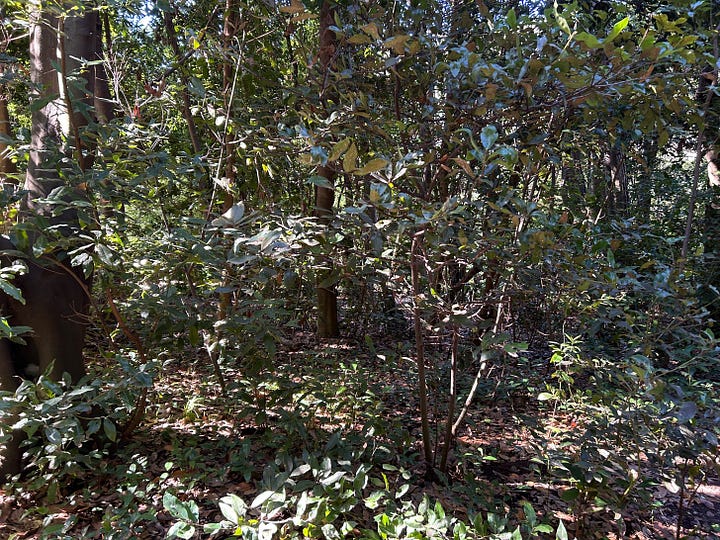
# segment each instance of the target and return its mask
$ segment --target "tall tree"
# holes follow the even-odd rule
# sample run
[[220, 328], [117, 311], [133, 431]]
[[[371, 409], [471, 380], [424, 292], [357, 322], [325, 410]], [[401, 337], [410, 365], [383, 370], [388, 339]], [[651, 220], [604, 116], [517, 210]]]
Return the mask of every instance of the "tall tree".
[[[92, 150], [85, 140], [83, 130], [93, 119], [97, 69], [89, 62], [98, 58], [98, 15], [93, 2], [63, 3], [34, 1], [30, 6], [31, 22], [29, 54], [30, 74], [33, 89], [31, 142], [25, 187], [28, 192], [23, 205], [27, 224], [16, 232], [17, 246], [26, 249], [43, 234], [60, 233], [58, 247], [37, 258], [27, 257], [28, 272], [14, 280], [25, 298], [22, 303], [7, 297], [0, 298], [0, 312], [15, 326], [29, 326], [33, 332], [24, 345], [4, 341], [0, 346], [0, 388], [13, 391], [19, 379], [38, 369], [58, 379], [66, 372], [74, 382], [84, 376], [83, 348], [89, 311], [88, 280], [83, 272], [73, 269], [69, 255], [62, 245], [78, 232], [81, 220], [74, 204], [87, 198], [83, 189], [84, 174], [92, 164]], [[17, 473], [20, 468], [19, 434], [15, 434], [1, 454], [0, 475]], [[5, 239], [0, 239], [0, 249], [5, 250], [15, 247]]]

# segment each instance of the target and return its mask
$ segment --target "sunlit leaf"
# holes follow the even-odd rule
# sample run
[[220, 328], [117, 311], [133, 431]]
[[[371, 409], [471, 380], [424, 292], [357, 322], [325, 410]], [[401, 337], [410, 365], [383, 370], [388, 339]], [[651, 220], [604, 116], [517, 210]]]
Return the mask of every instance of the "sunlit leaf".
[[603, 41], [603, 43], [608, 43], [613, 41], [627, 26], [629, 22], [629, 17], [625, 17], [625, 18], [617, 22], [613, 27], [613, 28], [606, 38]]
[[496, 127], [493, 125], [488, 125], [483, 128], [481, 132], [481, 143], [486, 150], [493, 146], [498, 138], [498, 133]]

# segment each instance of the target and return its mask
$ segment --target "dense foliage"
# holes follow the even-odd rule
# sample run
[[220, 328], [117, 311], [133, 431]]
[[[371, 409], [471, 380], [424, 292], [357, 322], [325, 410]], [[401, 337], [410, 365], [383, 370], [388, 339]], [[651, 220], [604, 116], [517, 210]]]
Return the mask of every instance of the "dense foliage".
[[[26, 473], [5, 492], [42, 538], [196, 538], [214, 535], [253, 538], [634, 538], [661, 537], [654, 524], [667, 524], [675, 536], [718, 533], [719, 518], [694, 519], [702, 488], [718, 481], [720, 276], [717, 166], [712, 155], [718, 140], [718, 15], [712, 0], [658, 2], [309, 1], [115, 0], [93, 3], [58, 2], [61, 17], [75, 16], [81, 8], [100, 10], [114, 117], [83, 126], [82, 138], [96, 151], [92, 167], [63, 169], [66, 183], [83, 188], [92, 204], [80, 207], [83, 229], [69, 239], [45, 229], [34, 247], [36, 256], [62, 247], [95, 273], [92, 332], [86, 355], [92, 375], [76, 386], [42, 376], [3, 396], [2, 413], [28, 434]], [[37, 104], [27, 102], [27, 5], [5, 2], [0, 55], [0, 101], [12, 129], [0, 132], [5, 232], [20, 241], [28, 225], [14, 226], [29, 156], [30, 112]], [[328, 340], [314, 337], [327, 315], [339, 319], [340, 337]], [[23, 268], [2, 268], [0, 288], [17, 296], [11, 276]], [[24, 332], [3, 319], [1, 335], [15, 339]], [[324, 293], [337, 301], [336, 314], [317, 301]]]

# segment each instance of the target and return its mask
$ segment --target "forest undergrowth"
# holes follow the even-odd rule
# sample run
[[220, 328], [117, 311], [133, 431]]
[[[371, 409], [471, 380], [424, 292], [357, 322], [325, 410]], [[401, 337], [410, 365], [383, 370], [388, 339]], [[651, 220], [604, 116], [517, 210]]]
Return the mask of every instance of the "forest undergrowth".
[[[54, 462], [39, 462], [24, 480], [3, 489], [0, 534], [3, 538], [226, 538], [234, 533], [245, 538], [599, 538], [713, 538], [720, 533], [720, 480], [717, 473], [717, 452], [678, 452], [671, 460], [684, 475], [682, 485], [675, 471], [663, 470], [657, 453], [665, 450], [651, 418], [641, 427], [640, 416], [650, 410], [633, 395], [637, 417], [630, 419], [637, 440], [627, 440], [623, 418], [608, 418], [609, 410], [590, 392], [598, 382], [591, 373], [576, 374], [562, 401], [550, 398], [556, 368], [544, 354], [530, 354], [488, 368], [448, 459], [447, 471], [429, 473], [422, 460], [415, 368], [410, 356], [412, 344], [389, 335], [359, 342], [335, 340], [320, 342], [300, 331], [279, 350], [274, 368], [247, 378], [240, 363], [222, 365], [226, 388], [224, 395], [208, 362], [166, 357], [159, 361], [144, 421], [129, 439], [121, 441], [111, 411], [93, 433], [87, 427], [78, 448], [66, 443], [54, 448]], [[48, 414], [61, 423], [84, 415], [69, 391], [56, 397], [69, 403]], [[429, 349], [429, 369], [438, 375], [448, 366], [442, 343]], [[435, 441], [441, 441], [444, 413], [440, 400], [430, 400]], [[94, 365], [100, 374], [118, 376], [118, 364], [104, 359]], [[472, 381], [463, 379], [458, 386], [466, 393]], [[442, 376], [428, 385], [435, 395]], [[120, 390], [110, 402], [122, 402]], [[102, 401], [104, 389], [92, 399]], [[53, 441], [46, 422], [45, 437]]]

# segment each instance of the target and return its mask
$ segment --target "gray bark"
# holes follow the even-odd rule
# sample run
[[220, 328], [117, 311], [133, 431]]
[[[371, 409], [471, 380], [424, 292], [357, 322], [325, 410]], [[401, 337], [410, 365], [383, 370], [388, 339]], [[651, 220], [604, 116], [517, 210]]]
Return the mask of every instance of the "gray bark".
[[[41, 11], [38, 3], [34, 2], [29, 49], [31, 78], [33, 89], [32, 99], [43, 106], [32, 109], [31, 142], [25, 188], [30, 192], [24, 203], [26, 212], [48, 216], [52, 215], [52, 207], [37, 203], [34, 199], [47, 197], [52, 191], [65, 183], [59, 164], [67, 162], [59, 157], [75, 156], [76, 163], [81, 169], [85, 168], [85, 160], [90, 159], [84, 148], [80, 147], [79, 130], [87, 124], [92, 110], [95, 86], [94, 70], [83, 69], [83, 61], [95, 60], [98, 40], [97, 32], [98, 26], [97, 13], [89, 10], [77, 16], [62, 17], [46, 9]], [[78, 191], [75, 196], [82, 197]]]

